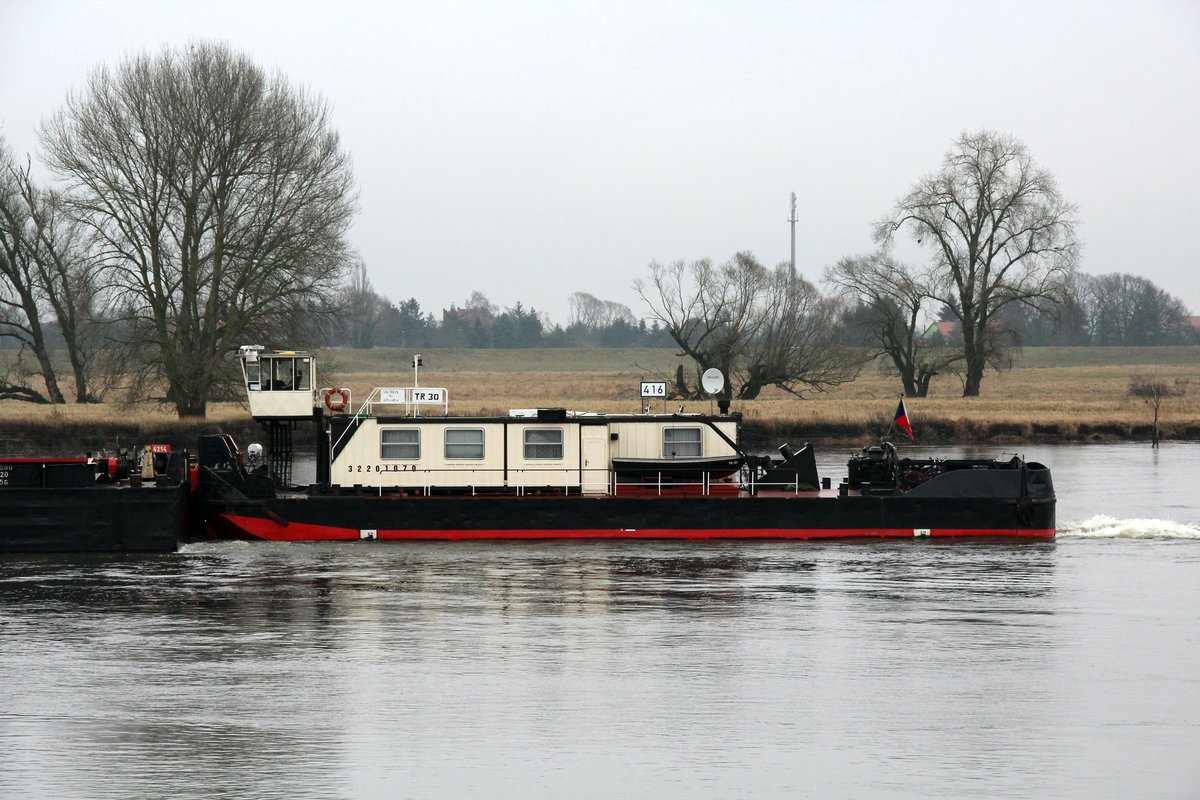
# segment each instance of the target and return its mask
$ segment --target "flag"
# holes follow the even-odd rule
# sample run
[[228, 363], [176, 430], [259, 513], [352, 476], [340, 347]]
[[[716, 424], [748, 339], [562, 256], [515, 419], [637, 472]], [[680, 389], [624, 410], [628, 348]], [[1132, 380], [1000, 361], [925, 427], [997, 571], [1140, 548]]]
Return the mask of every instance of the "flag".
[[910, 440], [915, 440], [912, 427], [909, 421], [903, 397], [901, 397], [895, 415], [894, 422], [896, 426], [906, 432]]

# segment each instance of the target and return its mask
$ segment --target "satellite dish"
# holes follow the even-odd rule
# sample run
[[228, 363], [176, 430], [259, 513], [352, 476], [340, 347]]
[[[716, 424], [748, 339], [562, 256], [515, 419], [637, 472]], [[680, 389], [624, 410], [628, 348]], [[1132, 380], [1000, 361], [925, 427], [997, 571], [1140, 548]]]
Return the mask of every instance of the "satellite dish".
[[704, 391], [711, 396], [715, 396], [724, 388], [725, 382], [723, 373], [717, 368], [710, 368], [703, 373], [701, 380], [701, 384]]

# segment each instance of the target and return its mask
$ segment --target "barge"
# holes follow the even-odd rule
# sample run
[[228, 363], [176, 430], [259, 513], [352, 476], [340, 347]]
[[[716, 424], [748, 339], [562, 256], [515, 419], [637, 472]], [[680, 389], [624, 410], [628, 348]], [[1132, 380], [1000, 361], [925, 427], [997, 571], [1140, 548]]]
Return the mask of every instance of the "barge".
[[191, 488], [187, 480], [187, 453], [172, 453], [167, 445], [149, 445], [143, 453], [141, 465], [127, 457], [86, 456], [65, 458], [0, 458], [0, 553], [134, 552], [173, 552], [187, 533]]
[[[228, 435], [205, 436], [200, 445], [196, 503], [199, 532], [208, 537], [290, 541], [537, 539], [888, 539], [990, 537], [1046, 540], [1055, 536], [1055, 497], [1049, 468], [1015, 457], [1004, 460], [905, 457], [887, 441], [852, 455], [838, 484], [818, 474], [813, 448], [781, 446], [775, 455], [748, 453], [740, 443], [741, 415], [666, 413], [600, 414], [553, 409], [515, 410], [500, 416], [450, 416], [446, 389], [419, 387], [415, 367], [413, 386], [378, 387], [356, 406], [348, 389], [319, 386], [315, 358], [309, 353], [245, 346], [238, 353], [252, 416], [268, 429], [275, 469], [262, 460], [256, 444], [244, 455]], [[302, 486], [290, 484], [280, 461], [291, 457], [290, 430], [309, 421], [317, 426], [316, 481]]]

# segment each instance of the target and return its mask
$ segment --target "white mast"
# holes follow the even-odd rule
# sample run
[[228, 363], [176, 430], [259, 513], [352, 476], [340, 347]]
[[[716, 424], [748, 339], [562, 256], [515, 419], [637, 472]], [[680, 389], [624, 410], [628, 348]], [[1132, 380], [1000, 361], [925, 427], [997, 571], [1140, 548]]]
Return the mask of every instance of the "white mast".
[[790, 262], [792, 274], [796, 275], [796, 261], [795, 228], [797, 220], [796, 203], [796, 195], [793, 191], [791, 194], [791, 212], [788, 220], [791, 225], [791, 255]]

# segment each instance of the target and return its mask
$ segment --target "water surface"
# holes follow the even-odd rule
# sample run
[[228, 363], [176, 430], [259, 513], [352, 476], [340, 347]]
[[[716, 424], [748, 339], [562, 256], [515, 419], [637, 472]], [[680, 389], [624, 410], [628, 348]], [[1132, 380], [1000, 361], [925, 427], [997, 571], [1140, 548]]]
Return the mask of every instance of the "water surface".
[[176, 555], [141, 557], [7, 557], [0, 572], [0, 797], [794, 797], [1200, 797], [1200, 507], [1189, 485], [1200, 470], [1200, 445], [1171, 444], [1152, 454], [1149, 447], [1025, 448], [1025, 455], [1051, 464], [1060, 496], [1060, 537], [1050, 543], [657, 543], [653, 542], [198, 544]]

